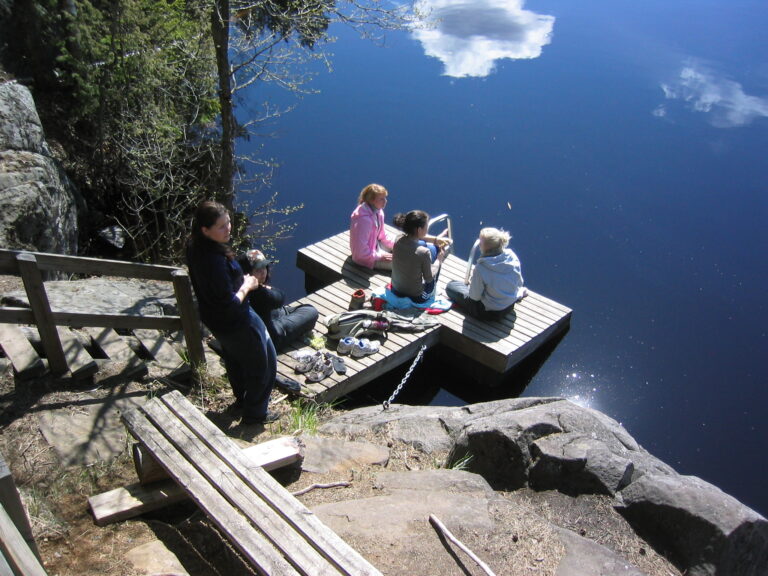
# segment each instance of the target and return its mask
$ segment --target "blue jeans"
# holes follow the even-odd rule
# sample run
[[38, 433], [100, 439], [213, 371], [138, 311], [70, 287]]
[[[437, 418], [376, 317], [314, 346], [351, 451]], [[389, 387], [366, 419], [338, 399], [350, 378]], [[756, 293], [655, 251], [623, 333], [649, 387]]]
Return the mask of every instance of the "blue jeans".
[[427, 242], [423, 240], [419, 240], [417, 244], [427, 247], [430, 251], [431, 256], [431, 260], [433, 263], [437, 260], [438, 249], [436, 245], [431, 243], [427, 243]]
[[293, 342], [314, 328], [319, 316], [318, 310], [308, 304], [303, 304], [294, 307], [284, 306], [272, 311], [271, 315], [273, 343], [277, 351], [283, 351]]
[[243, 403], [243, 417], [257, 419], [262, 418], [266, 415], [271, 391], [275, 382], [276, 370], [276, 351], [262, 319], [249, 307], [250, 323], [242, 328], [231, 331], [212, 331], [222, 348], [222, 356], [229, 381], [236, 399]]

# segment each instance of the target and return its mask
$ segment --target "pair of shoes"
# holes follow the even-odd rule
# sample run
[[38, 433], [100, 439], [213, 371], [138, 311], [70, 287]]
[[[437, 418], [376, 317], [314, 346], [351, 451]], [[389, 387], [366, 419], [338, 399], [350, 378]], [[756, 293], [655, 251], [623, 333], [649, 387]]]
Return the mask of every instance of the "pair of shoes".
[[309, 372], [306, 378], [307, 382], [319, 382], [331, 374], [334, 370], [333, 365], [329, 357], [325, 355], [321, 355], [321, 358]]
[[301, 386], [297, 381], [283, 376], [279, 374], [276, 374], [274, 386], [279, 390], [286, 393], [291, 394], [301, 394]]
[[357, 343], [351, 350], [350, 355], [354, 358], [361, 358], [375, 353], [379, 351], [380, 346], [378, 341], [372, 341], [364, 338], [357, 341]]
[[244, 416], [241, 418], [240, 425], [261, 425], [277, 421], [280, 417], [278, 413], [268, 410], [267, 410], [266, 414], [260, 417]]
[[357, 345], [357, 339], [353, 337], [349, 336], [339, 340], [336, 350], [339, 355], [345, 355], [350, 353], [353, 348]]
[[308, 355], [302, 357], [298, 362], [294, 368], [296, 373], [305, 373], [309, 372], [322, 356], [322, 353], [318, 351]]

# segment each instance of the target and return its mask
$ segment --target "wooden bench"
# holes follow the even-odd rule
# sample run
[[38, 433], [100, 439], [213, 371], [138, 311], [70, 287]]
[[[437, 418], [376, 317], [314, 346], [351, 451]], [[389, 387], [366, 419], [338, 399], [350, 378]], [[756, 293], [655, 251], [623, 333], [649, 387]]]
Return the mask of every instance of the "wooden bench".
[[254, 468], [236, 445], [178, 392], [174, 392], [152, 399], [139, 408], [126, 412], [123, 419], [131, 432], [184, 491], [193, 499], [240, 552], [248, 563], [261, 573], [273, 576], [300, 574], [310, 576], [335, 575], [376, 575], [380, 573], [344, 541], [322, 523], [263, 469]]
[[[156, 510], [187, 499], [187, 493], [177, 484], [168, 478], [168, 474], [162, 467], [146, 450], [141, 443], [137, 443], [132, 447], [133, 455], [139, 482], [107, 491], [88, 498], [88, 504], [97, 526], [103, 526]], [[269, 471], [293, 464], [302, 460], [303, 456], [301, 445], [297, 438], [290, 436], [285, 436], [259, 443], [242, 450], [251, 467], [259, 467]]]

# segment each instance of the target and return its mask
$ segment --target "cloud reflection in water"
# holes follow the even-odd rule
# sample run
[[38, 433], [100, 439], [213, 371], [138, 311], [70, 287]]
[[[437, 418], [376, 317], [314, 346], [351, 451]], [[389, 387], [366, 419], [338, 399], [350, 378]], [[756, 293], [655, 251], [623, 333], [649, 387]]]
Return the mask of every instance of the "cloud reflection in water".
[[432, 25], [426, 29], [413, 30], [413, 36], [421, 42], [427, 55], [441, 60], [445, 67], [444, 74], [452, 77], [486, 76], [494, 70], [495, 61], [499, 59], [530, 59], [540, 57], [543, 45], [550, 44], [555, 16], [542, 15], [523, 9], [524, 0], [474, 0], [470, 2], [459, 0], [418, 0], [417, 6], [428, 18]]
[[[746, 94], [741, 84], [732, 80], [722, 77], [698, 65], [688, 65], [683, 67], [678, 77], [674, 82], [660, 84], [667, 100], [682, 100], [695, 111], [707, 114], [712, 125], [722, 128], [728, 128], [749, 125], [757, 118], [768, 117], [768, 99]], [[652, 114], [661, 117], [666, 116], [666, 107], [661, 105]]]

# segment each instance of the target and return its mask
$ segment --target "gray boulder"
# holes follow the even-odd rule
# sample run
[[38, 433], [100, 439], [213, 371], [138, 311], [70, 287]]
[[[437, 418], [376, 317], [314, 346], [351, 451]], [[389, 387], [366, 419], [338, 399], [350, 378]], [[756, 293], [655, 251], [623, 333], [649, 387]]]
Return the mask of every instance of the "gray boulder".
[[39, 154], [48, 154], [42, 126], [31, 94], [27, 88], [15, 82], [5, 82], [0, 85], [0, 151], [6, 151], [11, 150], [33, 152]]
[[668, 554], [671, 560], [690, 576], [762, 576], [768, 573], [768, 522], [763, 517], [712, 485], [696, 477], [690, 476], [644, 475], [621, 491], [622, 504], [618, 509], [633, 525], [639, 534], [660, 550]]
[[635, 566], [605, 547], [590, 540], [582, 537], [569, 530], [558, 529], [557, 534], [566, 549], [566, 553], [558, 567], [555, 576], [644, 576], [644, 573]]
[[483, 475], [497, 489], [516, 489], [527, 484], [538, 490], [555, 489], [569, 494], [590, 493], [613, 494], [628, 484], [631, 480], [649, 472], [660, 474], [675, 474], [674, 470], [642, 449], [619, 423], [598, 411], [581, 407], [563, 399], [552, 398], [548, 399], [529, 399], [528, 403], [506, 403], [506, 410], [499, 410], [499, 403], [495, 403], [486, 411], [483, 404], [473, 406], [474, 418], [466, 420], [449, 457], [452, 462], [472, 455], [468, 469]]
[[459, 427], [469, 412], [463, 408], [392, 405], [387, 411], [383, 410], [381, 406], [372, 406], [358, 409], [344, 414], [324, 424], [320, 429], [320, 433], [339, 435], [351, 438], [371, 432], [387, 434], [395, 440], [404, 442], [427, 454], [449, 451], [453, 444], [453, 436], [458, 433]]
[[0, 205], [4, 206], [0, 214], [0, 245], [6, 248], [69, 254], [76, 254], [78, 245], [78, 214], [84, 211], [84, 203], [60, 166], [50, 154], [44, 138], [43, 130], [31, 95], [26, 88], [14, 82], [0, 83]]

